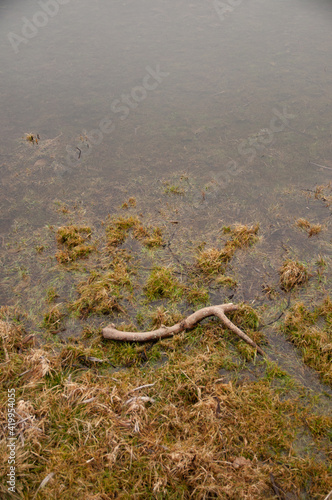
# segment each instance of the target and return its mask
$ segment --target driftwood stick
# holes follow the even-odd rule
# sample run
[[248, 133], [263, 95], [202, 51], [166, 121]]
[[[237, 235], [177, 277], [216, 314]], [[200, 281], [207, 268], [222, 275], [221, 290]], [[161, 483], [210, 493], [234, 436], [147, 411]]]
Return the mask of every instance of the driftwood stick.
[[128, 341], [143, 342], [168, 338], [183, 331], [192, 329], [195, 325], [207, 317], [216, 316], [223, 322], [225, 326], [235, 333], [243, 340], [257, 350], [261, 355], [265, 355], [261, 348], [247, 335], [229, 320], [225, 313], [237, 310], [239, 306], [230, 303], [228, 304], [224, 304], [206, 307], [201, 309], [190, 315], [185, 319], [171, 327], [167, 327], [163, 325], [158, 329], [148, 332], [130, 332], [120, 331], [116, 329], [113, 323], [102, 329], [103, 336], [104, 338], [114, 340]]

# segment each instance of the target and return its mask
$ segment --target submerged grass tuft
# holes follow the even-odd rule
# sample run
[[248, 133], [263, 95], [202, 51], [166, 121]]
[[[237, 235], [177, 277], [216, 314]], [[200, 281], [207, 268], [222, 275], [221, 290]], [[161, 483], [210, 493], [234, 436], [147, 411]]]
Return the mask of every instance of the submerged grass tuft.
[[57, 261], [64, 264], [72, 262], [80, 258], [85, 257], [94, 250], [94, 246], [86, 244], [86, 242], [91, 236], [91, 227], [81, 227], [73, 225], [60, 227], [57, 232], [57, 241], [59, 246], [62, 246], [56, 254]]
[[160, 247], [163, 243], [162, 232], [161, 228], [157, 227], [151, 228], [146, 228], [142, 225], [137, 225], [135, 228], [133, 233], [135, 238], [142, 241], [143, 245], [150, 248]]
[[111, 219], [110, 223], [106, 227], [106, 231], [107, 243], [109, 248], [117, 247], [124, 242], [128, 234], [128, 230], [134, 226], [139, 222], [138, 218], [133, 216], [128, 217], [120, 217]]
[[200, 250], [196, 259], [196, 267], [205, 274], [212, 275], [220, 272], [224, 272], [226, 265], [233, 257], [237, 249], [241, 249], [246, 248], [254, 244], [258, 239], [257, 233], [259, 229], [259, 225], [248, 226], [237, 224], [232, 227], [223, 227], [223, 233], [230, 235], [229, 239], [225, 243], [223, 249], [219, 250], [216, 248], [212, 248], [204, 250]]
[[323, 381], [332, 385], [332, 303], [328, 297], [322, 304], [311, 311], [302, 303], [296, 304], [287, 314], [281, 329], [301, 351], [305, 363], [318, 371]]
[[44, 315], [43, 324], [42, 322], [42, 327], [46, 328], [50, 333], [56, 333], [60, 331], [62, 326], [62, 320], [64, 319], [65, 315], [63, 310], [61, 306], [61, 304], [56, 304]]
[[171, 269], [163, 267], [156, 267], [151, 273], [148, 279], [144, 288], [144, 292], [148, 300], [152, 301], [166, 298], [175, 300], [180, 298], [183, 294], [183, 286], [174, 275]]
[[302, 218], [295, 220], [295, 222], [296, 226], [302, 229], [307, 232], [308, 236], [311, 237], [320, 233], [322, 229], [322, 225], [320, 224], [310, 224], [306, 219]]
[[123, 311], [123, 309], [120, 305], [119, 302], [122, 297], [117, 280], [112, 273], [103, 274], [93, 271], [88, 279], [78, 284], [77, 289], [79, 296], [79, 298], [71, 304], [71, 309], [76, 312], [82, 317], [86, 317], [92, 314], [100, 315], [101, 314], [109, 314], [115, 311]]

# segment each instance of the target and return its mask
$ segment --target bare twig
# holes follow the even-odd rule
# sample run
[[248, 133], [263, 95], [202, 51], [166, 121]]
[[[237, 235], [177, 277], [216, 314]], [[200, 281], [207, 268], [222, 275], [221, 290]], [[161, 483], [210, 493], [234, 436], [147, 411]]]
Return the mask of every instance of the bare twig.
[[327, 166], [319, 164], [318, 164], [314, 162], [309, 161], [309, 164], [317, 167], [326, 169], [331, 170], [332, 170], [332, 167]]
[[190, 315], [185, 319], [171, 327], [167, 327], [163, 325], [158, 329], [148, 332], [130, 332], [120, 331], [116, 329], [114, 323], [102, 329], [103, 336], [104, 338], [114, 340], [128, 341], [143, 342], [162, 339], [171, 337], [183, 331], [190, 330], [198, 323], [207, 317], [216, 316], [221, 320], [224, 325], [239, 336], [243, 340], [257, 350], [261, 355], [265, 356], [265, 355], [261, 348], [247, 335], [229, 320], [225, 313], [237, 310], [240, 307], [229, 302], [229, 304], [224, 304], [206, 307], [201, 309]]
[[155, 381], [154, 383], [148, 384], [143, 385], [135, 388], [136, 389], [132, 389], [131, 391], [128, 392], [131, 393], [137, 391], [141, 389], [151, 387], [155, 385], [156, 383]]

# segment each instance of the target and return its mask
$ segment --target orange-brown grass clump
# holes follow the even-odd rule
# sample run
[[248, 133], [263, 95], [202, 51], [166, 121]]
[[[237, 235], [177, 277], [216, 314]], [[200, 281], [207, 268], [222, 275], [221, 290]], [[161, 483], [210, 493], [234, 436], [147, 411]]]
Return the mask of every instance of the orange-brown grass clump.
[[130, 197], [127, 202], [124, 202], [121, 207], [123, 209], [127, 209], [131, 207], [135, 207], [136, 205], [136, 199], [134, 197]]
[[296, 304], [287, 314], [281, 328], [301, 351], [304, 362], [313, 368], [318, 371], [323, 381], [332, 385], [332, 301], [328, 298], [320, 305], [310, 311], [301, 303]]
[[230, 238], [226, 242], [223, 249], [219, 250], [215, 248], [208, 249], [199, 251], [196, 261], [196, 265], [204, 274], [216, 274], [220, 272], [224, 272], [226, 264], [232, 259], [237, 249], [242, 249], [253, 245], [258, 239], [257, 235], [259, 228], [258, 224], [250, 227], [241, 224], [237, 224], [232, 227], [224, 227], [223, 230], [224, 234], [229, 234]]
[[288, 291], [292, 290], [296, 286], [304, 284], [308, 281], [309, 277], [308, 271], [305, 266], [301, 263], [288, 259], [283, 264], [279, 271], [280, 277], [280, 285], [283, 290]]
[[60, 227], [57, 232], [57, 239], [58, 245], [64, 246], [56, 254], [57, 260], [61, 263], [69, 263], [86, 256], [94, 250], [94, 246], [86, 244], [87, 239], [91, 238], [91, 231], [90, 227], [81, 227], [72, 225], [68, 226]]
[[322, 228], [321, 224], [310, 224], [306, 219], [302, 218], [298, 219], [297, 219], [295, 223], [297, 227], [298, 227], [306, 231], [309, 237], [311, 237], [320, 233], [322, 229]]
[[131, 217], [120, 217], [111, 219], [110, 223], [106, 226], [106, 230], [107, 244], [110, 249], [114, 248], [120, 245], [124, 242], [127, 237], [129, 229], [139, 223], [138, 217], [129, 216]]
[[[18, 339], [17, 327], [7, 324], [2, 338], [8, 358], [0, 375], [0, 382], [5, 390], [0, 393], [0, 410], [3, 417], [7, 409], [7, 390], [15, 385], [17, 429], [21, 436], [16, 442], [16, 489], [18, 498], [59, 499], [85, 498], [90, 499], [134, 498], [140, 500], [149, 498], [190, 499], [226, 498], [230, 500], [258, 500], [275, 498], [272, 480], [281, 487], [285, 497], [305, 495], [312, 500], [321, 500], [332, 488], [332, 479], [328, 463], [329, 448], [326, 441], [332, 422], [329, 416], [315, 414], [314, 410], [301, 405], [301, 398], [294, 398], [294, 386], [281, 388], [277, 382], [288, 379], [281, 371], [263, 363], [259, 368], [260, 380], [235, 382], [230, 371], [225, 379], [220, 376], [220, 365], [229, 355], [227, 343], [220, 335], [220, 328], [212, 322], [197, 328], [189, 335], [161, 343], [162, 350], [167, 353], [167, 361], [161, 366], [132, 366], [124, 370], [118, 361], [137, 355], [136, 347], [128, 344], [103, 343], [97, 332], [84, 342], [40, 350], [28, 346], [21, 352], [10, 339], [10, 332]], [[8, 471], [7, 428], [3, 426], [0, 445], [0, 496], [6, 498], [7, 492], [6, 479]], [[311, 440], [312, 445], [302, 452], [296, 445], [297, 433], [303, 433], [303, 428]], [[4, 349], [0, 361], [4, 363]]]
[[162, 232], [161, 228], [157, 227], [153, 228], [146, 228], [141, 225], [137, 225], [135, 228], [133, 233], [135, 238], [142, 241], [143, 245], [149, 248], [160, 247], [163, 243]]
[[324, 201], [327, 207], [331, 206], [332, 202], [332, 194], [331, 196], [332, 188], [332, 183], [327, 183], [329, 184], [317, 186], [315, 190], [315, 194], [314, 195], [316, 199]]

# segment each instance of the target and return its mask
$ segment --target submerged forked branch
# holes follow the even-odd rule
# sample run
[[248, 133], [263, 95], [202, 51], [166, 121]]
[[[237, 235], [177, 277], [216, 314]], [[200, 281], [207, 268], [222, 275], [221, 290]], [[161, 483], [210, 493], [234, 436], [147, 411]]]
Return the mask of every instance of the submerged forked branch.
[[237, 310], [240, 307], [229, 302], [229, 304], [224, 304], [206, 307], [201, 309], [190, 315], [185, 319], [171, 327], [167, 327], [163, 325], [158, 329], [148, 332], [128, 332], [117, 330], [113, 324], [109, 325], [102, 330], [103, 336], [104, 338], [114, 340], [128, 341], [143, 342], [168, 338], [183, 331], [192, 329], [194, 326], [205, 318], [211, 316], [216, 316], [223, 322], [226, 327], [238, 335], [243, 340], [254, 348], [263, 356], [265, 355], [261, 348], [247, 335], [229, 320], [225, 313]]

